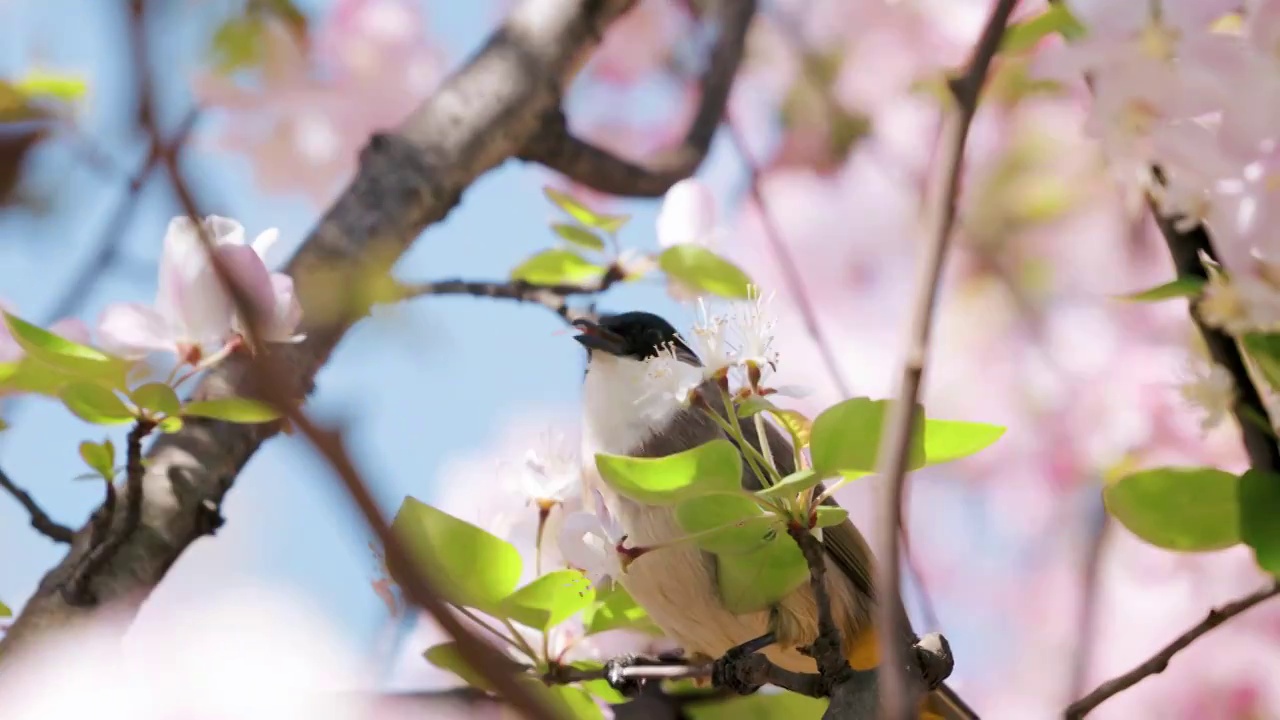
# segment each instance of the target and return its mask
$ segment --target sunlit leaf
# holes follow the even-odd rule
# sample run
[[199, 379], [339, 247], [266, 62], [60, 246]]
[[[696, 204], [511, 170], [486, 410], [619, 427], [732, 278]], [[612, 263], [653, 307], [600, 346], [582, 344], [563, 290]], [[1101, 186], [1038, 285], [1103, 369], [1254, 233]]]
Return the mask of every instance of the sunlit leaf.
[[682, 708], [682, 712], [691, 720], [821, 720], [830, 702], [824, 698], [812, 698], [792, 692], [785, 691], [777, 693], [758, 693], [749, 696], [690, 703]]
[[[581, 687], [593, 696], [610, 704], [617, 704], [627, 702], [627, 698], [621, 693], [610, 685], [607, 680], [599, 679], [582, 682]], [[603, 663], [582, 660], [569, 663], [570, 667], [587, 672], [600, 672], [605, 667]]]
[[1063, 3], [1052, 3], [1046, 10], [1027, 20], [1012, 24], [1006, 28], [1000, 47], [1001, 52], [1018, 53], [1032, 49], [1043, 39], [1052, 34], [1059, 34], [1067, 39], [1073, 39], [1081, 36], [1086, 30]]
[[1276, 522], [1280, 514], [1280, 474], [1249, 470], [1241, 477], [1239, 487], [1239, 519], [1241, 539], [1254, 551], [1256, 561], [1262, 569], [1274, 575], [1280, 576], [1280, 523]]
[[703, 247], [690, 244], [680, 244], [669, 248], [661, 253], [658, 259], [659, 267], [671, 278], [692, 289], [732, 299], [747, 298], [751, 279], [737, 266]]
[[215, 31], [210, 48], [214, 64], [218, 71], [224, 74], [259, 65], [265, 56], [266, 42], [265, 27], [261, 18], [250, 16], [230, 18]]
[[115, 449], [113, 443], [108, 439], [101, 443], [96, 443], [88, 441], [81, 442], [79, 446], [79, 453], [84, 462], [99, 475], [108, 479], [114, 477], [115, 471]]
[[31, 324], [6, 312], [3, 316], [13, 338], [31, 358], [48, 365], [57, 370], [83, 380], [93, 380], [123, 390], [129, 363], [120, 358], [112, 356], [95, 348], [80, 344]]
[[12, 612], [10, 608], [2, 602], [0, 602], [0, 618], [6, 618], [12, 616]]
[[924, 445], [926, 466], [931, 466], [971, 456], [991, 446], [1004, 435], [1006, 428], [990, 424], [960, 421], [930, 419], [925, 420], [925, 432]]
[[799, 547], [786, 532], [778, 532], [759, 549], [744, 554], [722, 554], [716, 556], [718, 588], [725, 607], [735, 614], [741, 614], [768, 610], [808, 580], [808, 567]]
[[761, 547], [780, 531], [781, 521], [777, 516], [765, 513], [751, 497], [742, 495], [709, 494], [686, 499], [676, 507], [676, 518], [683, 530], [689, 534], [707, 533], [698, 536], [695, 542], [700, 548], [713, 553], [744, 553]]
[[469, 685], [490, 692], [494, 692], [492, 686], [486, 682], [481, 674], [473, 670], [463, 659], [458, 650], [457, 642], [449, 642], [429, 647], [424, 653], [424, 657], [429, 663], [456, 675]]
[[32, 70], [22, 77], [13, 82], [14, 87], [24, 94], [31, 97], [49, 97], [66, 102], [78, 100], [85, 95], [88, 85], [84, 78], [71, 75], [51, 73], [39, 70]]
[[595, 592], [583, 574], [575, 570], [560, 570], [545, 574], [517, 590], [503, 601], [503, 615], [536, 630], [546, 631], [565, 621], [590, 605], [595, 600]]
[[600, 251], [605, 248], [604, 240], [590, 230], [576, 225], [562, 223], [552, 224], [552, 230], [560, 237], [576, 245], [593, 250]]
[[157, 424], [157, 428], [164, 433], [175, 433], [182, 429], [184, 423], [181, 416], [174, 415], [165, 418]]
[[[874, 472], [878, 469], [877, 458], [885, 421], [891, 404], [887, 401], [860, 397], [837, 403], [819, 415], [813, 422], [811, 441], [811, 456], [814, 470], [826, 478], [844, 471]], [[923, 407], [917, 407], [916, 431], [912, 436], [908, 468], [915, 469], [923, 466], [925, 460], [924, 433], [920, 431], [924, 420]]]
[[[501, 617], [503, 600], [515, 589], [521, 575], [521, 556], [514, 546], [482, 529], [411, 497], [406, 497], [394, 519], [392, 529], [406, 545], [414, 560], [436, 580], [444, 597], [455, 604], [475, 608]], [[403, 578], [403, 568], [389, 567], [393, 578]]]
[[541, 252], [524, 261], [512, 271], [511, 278], [537, 285], [581, 285], [600, 279], [607, 269], [590, 262], [573, 251], [565, 249], [549, 249]]
[[91, 382], [74, 382], [63, 387], [59, 392], [59, 397], [68, 410], [86, 422], [103, 425], [112, 425], [128, 423], [135, 419], [135, 414], [113, 391], [101, 385]]
[[691, 449], [661, 458], [640, 458], [603, 454], [596, 454], [596, 466], [606, 484], [625, 497], [640, 503], [655, 505], [674, 505], [690, 497], [715, 492], [729, 492], [741, 489], [741, 457], [734, 445], [726, 439], [716, 439]]
[[206, 417], [233, 423], [251, 424], [268, 422], [281, 418], [280, 412], [270, 405], [253, 399], [241, 397], [226, 397], [208, 400], [192, 401], [185, 404], [181, 411], [183, 416], [191, 416]]
[[604, 720], [604, 713], [585, 689], [571, 685], [551, 685], [546, 690], [558, 701], [567, 717], [573, 720]]
[[606, 215], [595, 212], [579, 201], [564, 193], [551, 187], [544, 187], [544, 194], [563, 211], [583, 226], [598, 229], [608, 233], [617, 232], [629, 218], [625, 216]]
[[1120, 299], [1138, 302], [1155, 302], [1169, 299], [1195, 297], [1201, 293], [1207, 281], [1203, 278], [1192, 276], [1185, 276], [1146, 290], [1120, 296]]
[[821, 505], [816, 510], [816, 523], [814, 527], [819, 528], [823, 528], [833, 526], [844, 522], [848, 517], [848, 512], [845, 508], [825, 505]]
[[130, 397], [137, 406], [157, 416], [167, 416], [178, 415], [181, 411], [181, 403], [174, 390], [168, 384], [157, 382], [152, 382], [139, 386], [130, 392]]
[[758, 496], [770, 499], [777, 499], [797, 496], [800, 493], [816, 486], [823, 478], [811, 469], [802, 469], [782, 479], [782, 481], [772, 486], [756, 492]]
[[1161, 548], [1180, 551], [1209, 551], [1229, 547], [1241, 541], [1240, 512], [1240, 479], [1235, 475], [1210, 467], [1164, 467], [1130, 474], [1105, 486], [1103, 496], [1107, 510], [1129, 530], [1142, 539]]
[[660, 630], [655, 626], [645, 610], [639, 606], [620, 583], [614, 582], [610, 587], [596, 589], [596, 601], [583, 612], [583, 624], [586, 634], [590, 635], [617, 629], [625, 629], [652, 634], [661, 634]]

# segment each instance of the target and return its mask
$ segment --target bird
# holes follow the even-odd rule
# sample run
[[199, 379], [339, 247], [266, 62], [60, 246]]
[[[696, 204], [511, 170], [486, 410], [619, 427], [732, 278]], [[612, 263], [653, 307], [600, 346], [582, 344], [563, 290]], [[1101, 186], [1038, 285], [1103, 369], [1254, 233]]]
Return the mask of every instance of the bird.
[[[649, 360], [662, 354], [698, 368], [703, 362], [672, 325], [662, 317], [642, 310], [575, 319], [576, 339], [588, 351], [582, 393], [583, 492], [596, 495], [631, 547], [658, 546], [685, 535], [672, 508], [646, 505], [621, 496], [606, 486], [591, 460], [597, 453], [654, 458], [682, 452], [719, 438], [732, 439], [705, 411], [669, 398], [655, 410], [645, 380]], [[723, 605], [718, 592], [715, 556], [690, 543], [673, 543], [634, 559], [617, 579], [660, 629], [688, 654], [720, 659], [731, 650], [773, 641], [760, 652], [776, 666], [795, 673], [816, 673], [816, 661], [802, 650], [818, 637], [818, 616], [810, 585], [805, 582], [771, 609], [736, 615]], [[848, 518], [822, 531], [828, 593], [835, 621], [841, 631], [844, 655], [855, 670], [872, 669], [878, 664], [877, 636], [873, 628], [875, 556], [861, 533]], [[947, 720], [977, 720], [977, 714], [943, 683], [923, 699], [919, 717]], [[796, 470], [791, 443], [773, 424], [765, 423], [765, 434], [776, 466], [784, 477]], [[700, 394], [724, 417], [720, 393], [712, 378], [699, 387]], [[747, 462], [743, 462], [743, 486], [750, 491], [764, 487]], [[743, 424], [745, 438], [760, 451], [755, 426]]]

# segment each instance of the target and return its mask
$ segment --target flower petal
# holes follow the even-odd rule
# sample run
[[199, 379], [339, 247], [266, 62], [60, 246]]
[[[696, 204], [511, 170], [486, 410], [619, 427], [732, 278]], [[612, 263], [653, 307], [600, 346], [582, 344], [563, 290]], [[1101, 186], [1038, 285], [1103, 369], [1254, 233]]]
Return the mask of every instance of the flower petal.
[[297, 342], [303, 338], [295, 333], [301, 321], [302, 309], [294, 291], [294, 283], [291, 277], [282, 273], [273, 273], [270, 277], [274, 296], [272, 316], [264, 330], [264, 339], [273, 342]]
[[714, 196], [705, 185], [696, 179], [688, 178], [673, 185], [666, 193], [656, 223], [658, 243], [664, 248], [686, 243], [703, 243], [711, 237], [716, 225], [716, 208]]
[[154, 351], [178, 352], [166, 319], [154, 308], [138, 303], [116, 303], [106, 306], [99, 319], [97, 330], [101, 346], [109, 352], [131, 359], [139, 359]]
[[[260, 330], [266, 335], [276, 313], [276, 293], [271, 275], [258, 255], [250, 246], [228, 244], [218, 246], [218, 256], [241, 291], [245, 293], [259, 322], [264, 326]], [[237, 315], [231, 327], [242, 332], [245, 328], [244, 319]], [[290, 282], [290, 293], [293, 288]]]

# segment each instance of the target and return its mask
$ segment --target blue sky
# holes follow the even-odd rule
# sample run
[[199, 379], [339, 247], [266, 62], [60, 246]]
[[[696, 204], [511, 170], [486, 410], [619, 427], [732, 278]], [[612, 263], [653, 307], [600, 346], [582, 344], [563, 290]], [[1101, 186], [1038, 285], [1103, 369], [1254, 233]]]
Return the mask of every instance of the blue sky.
[[[481, 449], [497, 439], [503, 420], [526, 409], [575, 403], [581, 376], [581, 349], [561, 333], [560, 319], [540, 308], [467, 298], [430, 298], [402, 307], [402, 324], [364, 323], [349, 334], [321, 375], [309, 408], [318, 418], [343, 421], [352, 450], [389, 515], [405, 494], [431, 499], [439, 467], [453, 454]], [[266, 444], [243, 471], [223, 510], [230, 520], [215, 540], [202, 540], [173, 570], [174, 594], [234, 579], [288, 584], [301, 591], [357, 638], [369, 637], [384, 620], [384, 609], [368, 588], [374, 566], [365, 529], [325, 467], [299, 438], [279, 437]], [[0, 73], [20, 73], [34, 65], [87, 75], [92, 90], [79, 123], [83, 135], [126, 175], [138, 166], [146, 147], [133, 128], [132, 81], [123, 42], [124, 23], [114, 4], [58, 0], [0, 3]], [[48, 214], [0, 213], [0, 296], [15, 304], [22, 315], [43, 322], [98, 242], [107, 219], [125, 194], [125, 176], [88, 167], [66, 142], [55, 142], [40, 153], [32, 167], [34, 184], [50, 193]], [[522, 258], [553, 242], [546, 227], [553, 210], [538, 191], [548, 176], [533, 168], [510, 162], [476, 182], [445, 222], [430, 229], [396, 268], [400, 278], [500, 279]], [[0, 466], [35, 495], [49, 513], [66, 524], [78, 524], [101, 499], [99, 486], [70, 480], [82, 470], [75, 449], [80, 440], [123, 435], [79, 422], [54, 402], [37, 399], [4, 406], [15, 427], [0, 437]], [[312, 226], [321, 208], [258, 192], [244, 158], [194, 149], [186, 155], [186, 169], [208, 211], [239, 218], [251, 234], [278, 226], [284, 243], [295, 248]], [[76, 314], [90, 323], [109, 301], [150, 300], [154, 292], [154, 267], [167, 221], [179, 211], [166, 183], [151, 179], [120, 242], [122, 261], [97, 283]], [[204, 36], [224, 8], [196, 3], [166, 17], [152, 56], [165, 58], [159, 72], [163, 124], [171, 128], [191, 103], [183, 80], [200, 60]], [[31, 530], [18, 504], [0, 497], [0, 598], [17, 608], [63, 551]], [[454, 65], [482, 41], [494, 14], [489, 3], [423, 3]], [[617, 310], [641, 306], [674, 315], [673, 307], [653, 285], [612, 290], [603, 306]], [[636, 218], [622, 239], [633, 246], [649, 246], [656, 201], [629, 203]]]

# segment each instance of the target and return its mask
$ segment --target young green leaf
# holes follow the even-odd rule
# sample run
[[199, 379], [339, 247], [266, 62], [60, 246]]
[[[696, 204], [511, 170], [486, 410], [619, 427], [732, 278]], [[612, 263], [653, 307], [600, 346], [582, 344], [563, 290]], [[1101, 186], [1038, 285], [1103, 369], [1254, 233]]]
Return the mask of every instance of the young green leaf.
[[617, 232], [629, 218], [625, 216], [617, 216], [601, 214], [590, 209], [577, 200], [562, 192], [550, 187], [544, 187], [544, 194], [563, 211], [583, 226], [598, 229], [608, 233]]
[[661, 253], [658, 260], [659, 266], [667, 275], [684, 285], [696, 290], [732, 299], [746, 298], [751, 280], [739, 267], [703, 247], [690, 244], [680, 244], [669, 248]]
[[595, 600], [595, 592], [583, 574], [575, 570], [560, 570], [543, 575], [517, 590], [503, 601], [504, 616], [536, 630], [546, 631], [558, 625], [589, 606]]
[[1211, 551], [1229, 547], [1241, 541], [1240, 516], [1240, 478], [1230, 473], [1210, 467], [1165, 467], [1129, 474], [1107, 485], [1103, 491], [1103, 499], [1108, 512], [1137, 536], [1158, 547], [1179, 551]]
[[690, 534], [707, 533], [696, 538], [695, 543], [706, 551], [719, 554], [747, 553], [762, 547], [780, 532], [781, 520], [774, 515], [766, 514], [751, 497], [743, 495], [726, 495], [717, 493], [689, 498], [680, 503], [675, 510], [677, 520], [685, 532]]
[[279, 419], [281, 415], [274, 407], [259, 401], [242, 397], [227, 397], [209, 400], [191, 401], [182, 407], [181, 414], [188, 417], [192, 416], [205, 417], [234, 423], [251, 424], [269, 422]]
[[749, 418], [760, 412], [768, 412], [790, 433], [793, 442], [802, 448], [809, 445], [811, 437], [812, 421], [800, 412], [777, 407], [767, 397], [752, 395], [741, 401], [737, 407], [737, 415], [741, 418]]
[[1250, 469], [1241, 477], [1239, 486], [1240, 528], [1241, 539], [1254, 551], [1256, 563], [1267, 572], [1280, 577], [1280, 524], [1276, 520], [1280, 515], [1280, 475]]
[[595, 233], [585, 228], [575, 225], [563, 223], [552, 224], [552, 230], [563, 239], [574, 244], [591, 250], [602, 251], [605, 247], [604, 241]]
[[12, 612], [10, 608], [2, 602], [0, 602], [0, 618], [6, 618], [12, 616]]
[[1006, 428], [1000, 426], [973, 422], [926, 419], [924, 443], [925, 465], [931, 466], [964, 458], [975, 454], [992, 445], [1004, 435]]
[[175, 433], [182, 429], [184, 423], [181, 416], [174, 415], [165, 418], [157, 424], [158, 429], [163, 433]]
[[4, 311], [3, 318], [13, 338], [29, 357], [79, 379], [98, 381], [114, 389], [123, 389], [129, 363], [122, 359], [105, 353], [95, 348], [80, 344], [28, 323]]
[[1241, 339], [1242, 344], [1248, 354], [1256, 363], [1262, 375], [1273, 389], [1280, 390], [1280, 334], [1272, 333], [1247, 333]]
[[769, 499], [775, 499], [795, 497], [800, 493], [816, 486], [822, 481], [822, 477], [811, 469], [802, 469], [782, 479], [782, 481], [772, 486], [756, 492], [757, 496]]
[[66, 373], [25, 355], [17, 362], [0, 364], [0, 390], [13, 393], [32, 393], [56, 397], [59, 390], [67, 384], [77, 380], [76, 376]]
[[545, 688], [553, 696], [561, 708], [564, 717], [570, 720], [604, 720], [604, 714], [588, 692], [581, 688], [570, 685], [552, 685]]
[[458, 650], [456, 642], [450, 642], [429, 647], [424, 653], [424, 657], [429, 663], [456, 675], [470, 686], [489, 692], [495, 691], [490, 684], [486, 682], [481, 674], [473, 670], [463, 659]]
[[1183, 297], [1196, 297], [1201, 293], [1207, 281], [1205, 279], [1193, 276], [1186, 276], [1140, 292], [1120, 296], [1120, 299], [1138, 302], [1154, 302]]
[[691, 720], [821, 720], [830, 704], [826, 698], [812, 698], [793, 692], [785, 691], [767, 694], [758, 693], [750, 696], [692, 702], [682, 707], [682, 712]]
[[833, 526], [844, 522], [848, 517], [848, 511], [841, 507], [821, 505], [816, 509], [816, 528], [823, 528]]
[[254, 17], [236, 17], [227, 21], [215, 31], [212, 41], [211, 52], [215, 66], [219, 72], [226, 74], [245, 68], [253, 67], [261, 63], [265, 55], [266, 40], [264, 23], [261, 19]]
[[58, 396], [68, 410], [86, 422], [103, 425], [112, 425], [128, 423], [134, 420], [135, 414], [113, 391], [101, 385], [91, 382], [75, 382], [64, 386]]
[[583, 612], [583, 624], [586, 636], [617, 629], [625, 629], [657, 635], [662, 634], [649, 617], [646, 611], [638, 605], [621, 584], [615, 581], [608, 588], [596, 588], [596, 601]]
[[773, 412], [780, 409], [773, 402], [766, 397], [758, 395], [750, 395], [737, 404], [737, 416], [740, 418], [749, 418], [761, 412]]
[[1001, 42], [1000, 51], [1006, 53], [1020, 53], [1031, 49], [1044, 38], [1052, 34], [1058, 34], [1067, 39], [1072, 39], [1082, 35], [1086, 30], [1063, 3], [1055, 3], [1034, 17], [1007, 27]]
[[[482, 529], [410, 497], [406, 497], [394, 519], [392, 529], [406, 545], [416, 563], [429, 572], [439, 584], [442, 595], [451, 602], [501, 617], [502, 602], [515, 588], [521, 575], [521, 556], [514, 546]], [[388, 567], [394, 579], [402, 576], [401, 567]]]
[[512, 271], [512, 279], [538, 285], [579, 285], [597, 280], [607, 272], [605, 268], [590, 262], [571, 250], [563, 249], [549, 249], [541, 252], [527, 259]]
[[130, 397], [137, 406], [149, 412], [154, 416], [169, 416], [178, 415], [181, 411], [181, 402], [172, 388], [168, 384], [157, 382], [151, 382], [140, 386], [131, 391]]
[[107, 479], [114, 477], [115, 459], [115, 451], [113, 443], [108, 439], [101, 443], [96, 443], [88, 441], [81, 442], [79, 446], [79, 454], [86, 464], [98, 474]]
[[52, 98], [65, 102], [70, 102], [83, 98], [88, 88], [87, 82], [83, 78], [70, 75], [54, 74], [37, 70], [32, 70], [13, 83], [13, 87], [23, 94], [29, 97]]
[[727, 608], [736, 615], [767, 610], [808, 580], [809, 573], [807, 564], [799, 547], [787, 533], [779, 532], [760, 549], [749, 553], [717, 555], [717, 580], [721, 598]]
[[640, 503], [654, 505], [675, 505], [688, 498], [713, 492], [732, 492], [741, 488], [741, 457], [733, 444], [724, 439], [717, 439], [686, 451], [659, 458], [639, 458], [602, 454], [596, 455], [596, 466], [606, 484], [627, 498]]
[[[830, 407], [814, 420], [811, 435], [811, 456], [814, 470], [824, 477], [838, 474], [844, 471], [875, 472], [878, 468], [877, 457], [885, 420], [890, 406], [889, 401], [860, 397], [847, 400]], [[925, 434], [923, 408], [918, 406], [914, 433], [911, 442], [908, 469], [917, 469], [925, 463]]]

